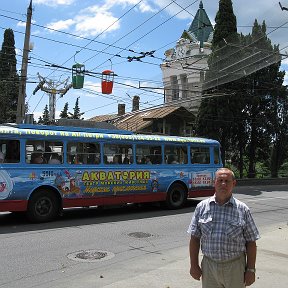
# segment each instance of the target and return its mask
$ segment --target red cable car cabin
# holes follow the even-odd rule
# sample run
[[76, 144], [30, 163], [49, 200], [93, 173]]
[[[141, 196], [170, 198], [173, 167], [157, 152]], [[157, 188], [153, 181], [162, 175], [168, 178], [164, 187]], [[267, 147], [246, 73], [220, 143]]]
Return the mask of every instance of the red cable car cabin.
[[102, 73], [102, 93], [105, 94], [111, 94], [113, 89], [114, 73], [113, 71], [109, 70], [104, 70]]

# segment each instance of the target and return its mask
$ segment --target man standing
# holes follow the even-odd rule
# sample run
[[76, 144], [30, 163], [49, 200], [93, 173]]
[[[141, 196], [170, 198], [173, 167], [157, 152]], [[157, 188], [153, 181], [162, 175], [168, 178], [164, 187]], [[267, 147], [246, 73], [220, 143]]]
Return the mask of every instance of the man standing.
[[[199, 281], [202, 276], [202, 288], [242, 288], [250, 285], [255, 282], [256, 245], [256, 240], [260, 238], [259, 233], [247, 205], [232, 196], [232, 191], [236, 183], [235, 177], [233, 172], [226, 168], [221, 168], [215, 172], [215, 192], [214, 196], [200, 202], [197, 206], [193, 215], [188, 231], [191, 236], [189, 247], [190, 255], [190, 275], [195, 279]], [[203, 256], [200, 269], [199, 261], [199, 257], [200, 243]]]

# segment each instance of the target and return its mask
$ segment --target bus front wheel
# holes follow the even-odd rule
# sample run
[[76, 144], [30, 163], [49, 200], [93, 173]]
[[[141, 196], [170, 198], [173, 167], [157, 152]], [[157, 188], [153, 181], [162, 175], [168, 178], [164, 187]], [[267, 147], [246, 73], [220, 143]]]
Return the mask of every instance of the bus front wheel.
[[27, 212], [27, 216], [30, 221], [35, 222], [46, 222], [50, 221], [54, 219], [58, 216], [59, 212], [60, 205], [58, 200], [56, 194], [51, 191], [43, 190], [41, 189], [33, 194], [29, 200]]
[[166, 202], [166, 204], [167, 208], [172, 209], [177, 209], [183, 207], [187, 199], [187, 195], [186, 190], [181, 184], [175, 184], [173, 185], [172, 185], [167, 193]]

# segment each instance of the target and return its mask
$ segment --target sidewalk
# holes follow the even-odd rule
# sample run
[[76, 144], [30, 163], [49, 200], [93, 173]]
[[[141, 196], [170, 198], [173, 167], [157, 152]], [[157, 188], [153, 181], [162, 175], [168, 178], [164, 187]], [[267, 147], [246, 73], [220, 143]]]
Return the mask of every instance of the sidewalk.
[[[257, 262], [256, 267], [257, 271], [256, 276], [256, 282], [250, 287], [257, 288], [269, 288], [271, 287], [284, 288], [288, 287], [288, 225], [282, 223], [281, 225], [272, 227], [263, 231], [260, 230], [261, 238], [257, 242], [258, 251], [257, 254]], [[112, 284], [103, 286], [103, 288], [157, 288], [183, 288], [187, 287], [196, 288], [201, 288], [201, 282], [192, 279], [189, 274], [189, 266], [188, 247], [180, 251], [183, 253], [183, 259], [161, 267], [155, 270], [134, 277], [131, 274], [131, 278], [120, 281]]]

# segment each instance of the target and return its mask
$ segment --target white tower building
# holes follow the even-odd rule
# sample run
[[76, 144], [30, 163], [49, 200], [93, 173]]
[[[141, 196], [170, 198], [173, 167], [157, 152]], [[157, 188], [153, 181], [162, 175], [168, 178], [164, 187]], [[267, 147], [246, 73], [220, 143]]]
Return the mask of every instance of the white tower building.
[[200, 0], [199, 8], [188, 30], [183, 32], [175, 47], [170, 49], [165, 52], [166, 60], [161, 65], [162, 74], [165, 92], [165, 96], [164, 103], [173, 103], [173, 104], [185, 107], [196, 115], [201, 102], [202, 86], [208, 65], [207, 63], [208, 57], [211, 52], [211, 46], [213, 35], [213, 28], [201, 1]]

